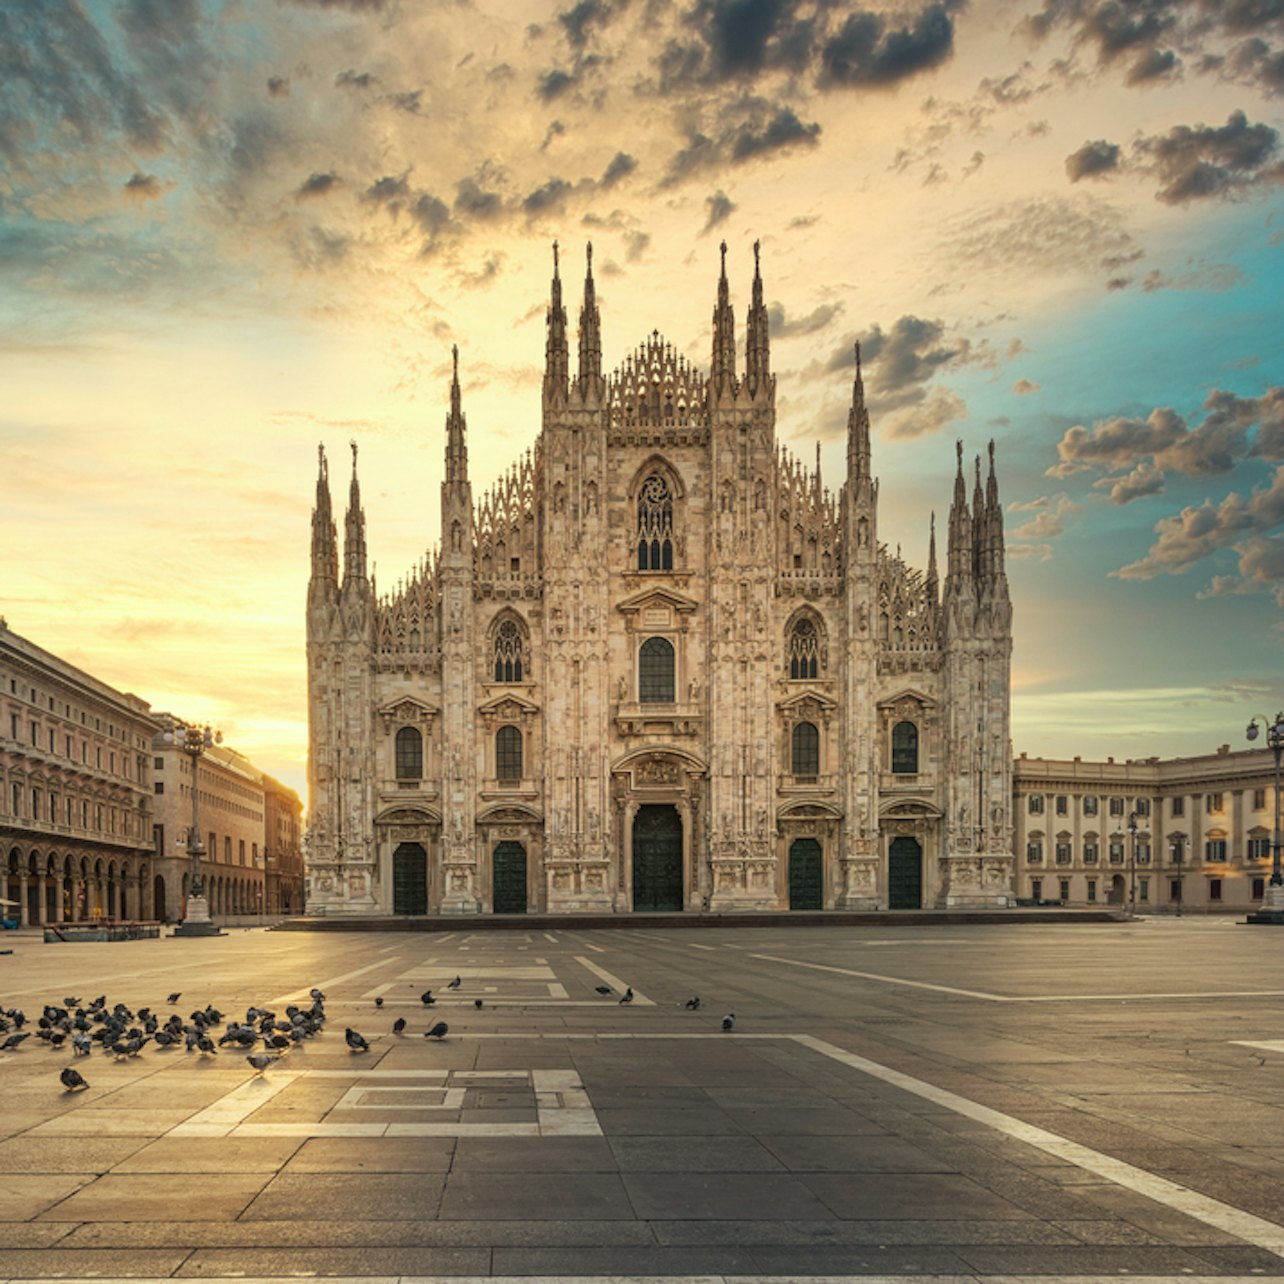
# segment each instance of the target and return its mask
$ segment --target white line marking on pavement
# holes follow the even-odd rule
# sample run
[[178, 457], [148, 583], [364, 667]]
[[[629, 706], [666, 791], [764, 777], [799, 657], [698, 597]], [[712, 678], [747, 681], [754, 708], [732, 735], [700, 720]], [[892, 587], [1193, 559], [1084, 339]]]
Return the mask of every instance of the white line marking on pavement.
[[1234, 1044], [1273, 1052], [1284, 1052], [1284, 1039], [1278, 1040], [1252, 1041], [1230, 1041]]
[[1209, 992], [1157, 992], [1021, 996], [972, 990], [794, 959], [755, 953], [747, 956], [755, 959], [913, 988], [958, 995], [998, 1003], [1057, 1003], [1182, 999], [1219, 999], [1231, 997], [1284, 997], [1284, 990], [1227, 991]]
[[[584, 968], [604, 982], [618, 989], [622, 994], [628, 988], [627, 983], [615, 976], [588, 959], [577, 955], [575, 961], [581, 964]], [[634, 989], [633, 1003], [638, 1006], [655, 1006], [655, 1002]]]
[[384, 994], [395, 986], [395, 982], [389, 982], [378, 986], [366, 992], [362, 997], [363, 999], [372, 1000]]
[[281, 995], [267, 1001], [270, 1006], [278, 1005], [298, 999], [310, 998], [310, 988], [317, 988], [323, 991], [376, 970], [387, 966], [396, 960], [384, 959], [352, 972], [327, 979], [308, 989], [301, 989]]
[[688, 942], [689, 948], [705, 951], [715, 951], [715, 947], [706, 945]]
[[547, 940], [553, 943], [557, 943], [557, 937], [552, 934], [548, 932], [544, 932], [543, 935]]
[[599, 953], [607, 952], [604, 948], [591, 943], [585, 942], [584, 945], [586, 949]]
[[184, 1122], [169, 1130], [168, 1136], [225, 1136], [257, 1109], [289, 1086], [300, 1077], [300, 1072], [282, 1072], [270, 1078], [260, 1075], [250, 1079]]

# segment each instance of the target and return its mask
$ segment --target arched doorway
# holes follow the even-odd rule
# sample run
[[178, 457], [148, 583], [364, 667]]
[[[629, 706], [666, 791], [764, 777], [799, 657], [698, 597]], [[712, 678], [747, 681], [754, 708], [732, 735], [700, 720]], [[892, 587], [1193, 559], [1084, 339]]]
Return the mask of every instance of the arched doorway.
[[166, 894], [165, 881], [162, 875], [156, 874], [153, 881], [153, 898], [152, 915], [153, 919], [163, 922], [169, 922], [169, 915]]
[[647, 804], [639, 807], [633, 823], [632, 842], [633, 892], [633, 910], [645, 912], [681, 911], [683, 907], [683, 838], [682, 819], [673, 805]]
[[396, 849], [393, 856], [393, 913], [403, 915], [422, 915], [427, 913], [427, 859], [425, 850], [420, 843], [401, 843]]
[[792, 843], [789, 850], [788, 876], [789, 882], [789, 910], [821, 910], [824, 903], [821, 844], [814, 838], [799, 838]]
[[494, 913], [525, 913], [527, 909], [527, 861], [525, 849], [521, 843], [513, 841], [502, 841], [495, 847], [492, 859], [492, 907]]
[[1112, 876], [1110, 887], [1107, 894], [1107, 903], [1115, 905], [1123, 905], [1126, 898], [1125, 878], [1120, 873]]
[[902, 836], [892, 840], [889, 850], [888, 865], [888, 903], [890, 909], [918, 909], [922, 907], [922, 853], [920, 843], [912, 837]]

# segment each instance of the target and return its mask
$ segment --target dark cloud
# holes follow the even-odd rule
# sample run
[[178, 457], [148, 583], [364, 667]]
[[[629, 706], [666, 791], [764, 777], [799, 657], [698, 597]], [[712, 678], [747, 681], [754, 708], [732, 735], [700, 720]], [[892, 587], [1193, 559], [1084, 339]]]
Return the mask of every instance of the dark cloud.
[[782, 338], [814, 334], [826, 328], [843, 310], [843, 304], [839, 302], [821, 305], [805, 316], [791, 318], [787, 317], [783, 305], [777, 302], [768, 307], [769, 332], [773, 337]]
[[537, 83], [536, 91], [538, 96], [545, 102], [551, 102], [576, 83], [576, 76], [566, 70], [555, 68], [543, 74]]
[[1065, 159], [1065, 168], [1072, 183], [1085, 178], [1098, 176], [1116, 171], [1119, 167], [1121, 152], [1119, 145], [1104, 140], [1089, 141]]
[[268, 78], [267, 85], [269, 96], [276, 98], [289, 96], [290, 90], [290, 81], [288, 77], [274, 76]]
[[612, 159], [603, 174], [600, 184], [604, 189], [609, 189], [633, 173], [637, 168], [638, 163], [633, 156], [622, 151], [618, 151]]
[[738, 129], [731, 145], [731, 160], [737, 162], [799, 144], [810, 146], [815, 145], [821, 129], [819, 123], [803, 124], [790, 108], [782, 108], [759, 131], [747, 124]]
[[566, 135], [566, 126], [562, 121], [556, 119], [551, 121], [540, 144], [541, 153], [547, 151], [554, 139]]
[[156, 199], [162, 194], [163, 186], [159, 179], [154, 175], [135, 172], [123, 185], [125, 196], [136, 199]]
[[429, 193], [424, 192], [418, 195], [409, 208], [410, 214], [430, 238], [430, 245], [450, 224], [450, 211], [443, 201]]
[[379, 203], [404, 202], [410, 195], [408, 176], [404, 174], [400, 176], [384, 176], [375, 181], [363, 194], [363, 200]]
[[572, 184], [558, 177], [553, 177], [527, 195], [521, 203], [522, 210], [531, 217], [553, 210], [561, 208], [567, 195], [572, 191]]
[[587, 44], [594, 28], [605, 27], [626, 4], [613, 4], [606, 0], [580, 0], [570, 9], [557, 15], [557, 19], [571, 47], [579, 51]]
[[377, 78], [370, 72], [357, 73], [354, 69], [347, 69], [337, 75], [334, 82], [336, 87], [348, 88], [362, 91], [370, 89], [377, 83]]
[[1125, 79], [1127, 84], [1133, 86], [1148, 83], [1171, 75], [1180, 67], [1180, 62], [1174, 50], [1149, 49], [1131, 65]]
[[378, 13], [386, 8], [388, 0], [278, 0], [278, 3], [288, 4], [300, 8], [312, 8], [324, 10], [345, 10], [355, 13]]
[[295, 196], [296, 202], [325, 196], [337, 189], [341, 182], [338, 176], [331, 172], [311, 174], [296, 191]]
[[889, 28], [884, 14], [860, 9], [848, 16], [840, 29], [824, 43], [821, 53], [822, 83], [830, 86], [891, 85], [938, 65], [950, 57], [953, 51], [953, 22], [946, 4], [932, 4], [921, 10], [910, 25]]
[[466, 177], [457, 183], [454, 207], [456, 212], [477, 221], [486, 221], [504, 213], [505, 203], [503, 196], [498, 192], [483, 188], [475, 177]]
[[414, 90], [398, 92], [387, 95], [387, 101], [396, 109], [412, 114], [421, 114], [423, 89]]
[[707, 212], [707, 219], [701, 233], [706, 233], [719, 224], [725, 221], [735, 209], [735, 205], [721, 190], [704, 199]]
[[1175, 126], [1168, 133], [1139, 139], [1134, 146], [1143, 164], [1148, 164], [1161, 183], [1157, 198], [1169, 204], [1184, 204], [1191, 201], [1242, 195], [1256, 186], [1284, 183], [1284, 166], [1273, 160], [1278, 151], [1279, 133], [1265, 124], [1249, 124], [1243, 111], [1232, 112], [1225, 126]]

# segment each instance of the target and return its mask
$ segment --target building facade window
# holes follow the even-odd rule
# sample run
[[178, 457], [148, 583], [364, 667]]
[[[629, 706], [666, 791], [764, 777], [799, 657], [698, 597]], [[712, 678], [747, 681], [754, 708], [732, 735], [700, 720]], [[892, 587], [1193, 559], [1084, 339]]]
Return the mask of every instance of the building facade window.
[[1222, 902], [1222, 886], [1223, 880], [1220, 878], [1213, 878], [1209, 880], [1209, 902]]
[[643, 483], [637, 500], [637, 541], [638, 569], [642, 571], [672, 570], [673, 566], [673, 497], [667, 481], [659, 474], [652, 474]]
[[1252, 837], [1247, 840], [1246, 853], [1248, 859], [1252, 860], [1268, 858], [1271, 854], [1271, 845], [1269, 837]]
[[1088, 879], [1086, 885], [1087, 892], [1086, 897], [1088, 903], [1097, 903], [1097, 892], [1098, 884], [1096, 879]]
[[1044, 799], [1042, 795], [1038, 794], [1031, 794], [1028, 800], [1028, 813], [1032, 815], [1043, 814], [1044, 810]]
[[1070, 900], [1070, 883], [1068, 879], [1063, 879], [1059, 881], [1059, 897], [1064, 903]]
[[789, 675], [791, 680], [812, 680], [817, 679], [819, 663], [819, 639], [814, 621], [804, 616], [796, 621], [790, 631], [789, 642]]
[[1099, 807], [1099, 799], [1095, 796], [1084, 796], [1082, 803], [1082, 808], [1084, 816], [1097, 816]]
[[1210, 814], [1223, 812], [1223, 795], [1220, 791], [1206, 795], [1206, 811]]
[[1122, 816], [1124, 813], [1124, 800], [1120, 797], [1111, 797], [1109, 800], [1109, 814], [1112, 816]]
[[512, 783], [521, 781], [523, 768], [523, 738], [519, 727], [507, 725], [499, 728], [496, 734], [495, 746], [496, 760], [496, 776], [501, 782]]
[[1172, 817], [1182, 817], [1184, 814], [1184, 796], [1173, 796], [1170, 802], [1170, 813]]
[[1205, 843], [1204, 857], [1206, 861], [1217, 862], [1224, 862], [1227, 858], [1226, 839], [1208, 839]]
[[1027, 863], [1031, 864], [1042, 863], [1043, 855], [1043, 848], [1041, 839], [1033, 839], [1027, 843]]
[[1068, 815], [1068, 798], [1064, 795], [1056, 795], [1054, 802], [1055, 814], [1058, 816], [1064, 816]]
[[1134, 801], [1134, 811], [1137, 816], [1149, 816], [1150, 812], [1150, 807], [1149, 800], [1145, 798], [1136, 798]]
[[1031, 895], [1033, 900], [1038, 901], [1042, 900], [1042, 879], [1036, 878], [1031, 880]]
[[157, 795], [163, 795], [165, 791], [164, 787], [165, 781], [156, 781], [154, 784], [154, 793]]
[[1063, 840], [1059, 838], [1055, 846], [1055, 859], [1057, 864], [1071, 864], [1071, 842], [1067, 839]]
[[1099, 850], [1098, 843], [1094, 840], [1089, 841], [1085, 840], [1083, 851], [1083, 859], [1085, 864], [1097, 864], [1099, 857]]
[[523, 640], [521, 632], [515, 621], [509, 619], [501, 622], [495, 636], [494, 679], [496, 683], [519, 683], [523, 681]]
[[1252, 883], [1251, 899], [1258, 901], [1264, 899], [1265, 883], [1265, 878], [1253, 878]]
[[918, 772], [919, 741], [918, 728], [914, 723], [906, 720], [898, 723], [892, 728], [892, 773], [897, 774], [914, 774]]
[[1259, 811], [1265, 809], [1266, 803], [1266, 789], [1255, 789], [1253, 792], [1253, 809]]
[[639, 654], [639, 700], [643, 703], [672, 703], [675, 698], [675, 653], [672, 645], [666, 638], [652, 637], [643, 642]]
[[400, 727], [397, 732], [395, 740], [395, 772], [397, 780], [417, 780], [423, 777], [423, 747], [421, 732], [415, 727]]
[[819, 733], [817, 727], [809, 722], [800, 722], [794, 726], [792, 734], [792, 751], [791, 755], [793, 775], [801, 777], [815, 777], [819, 775]]
[[1141, 877], [1138, 881], [1138, 900], [1141, 902], [1149, 902], [1149, 880]]
[[1122, 842], [1118, 842], [1112, 841], [1109, 845], [1108, 853], [1110, 863], [1115, 864], [1122, 864], [1124, 857], [1124, 851]]
[[1151, 847], [1149, 841], [1139, 841], [1136, 842], [1135, 855], [1135, 859], [1138, 864], [1146, 864], [1150, 862], [1151, 858]]

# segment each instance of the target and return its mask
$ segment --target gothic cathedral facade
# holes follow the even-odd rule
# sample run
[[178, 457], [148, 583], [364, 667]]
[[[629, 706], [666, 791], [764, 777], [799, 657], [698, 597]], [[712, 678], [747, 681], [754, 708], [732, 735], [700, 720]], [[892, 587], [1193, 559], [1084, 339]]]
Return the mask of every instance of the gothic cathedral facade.
[[307, 611], [309, 714], [309, 907], [331, 915], [875, 909], [1003, 906], [1013, 901], [1012, 758], [1009, 733], [1011, 616], [992, 446], [984, 485], [979, 458], [970, 504], [959, 446], [944, 579], [938, 579], [934, 529], [925, 573], [878, 542], [878, 483], [871, 470], [870, 426], [857, 351], [846, 444], [846, 476], [836, 495], [777, 442], [766, 308], [757, 256], [740, 370], [723, 248], [709, 372], [696, 369], [655, 331], [614, 373], [605, 376], [590, 248], [573, 375], [556, 249], [548, 315], [541, 433], [534, 447], [479, 501], [472, 494], [456, 353], [446, 430], [440, 545], [391, 593], [380, 597], [369, 575], [355, 448], [341, 565], [324, 452], [317, 487]]

